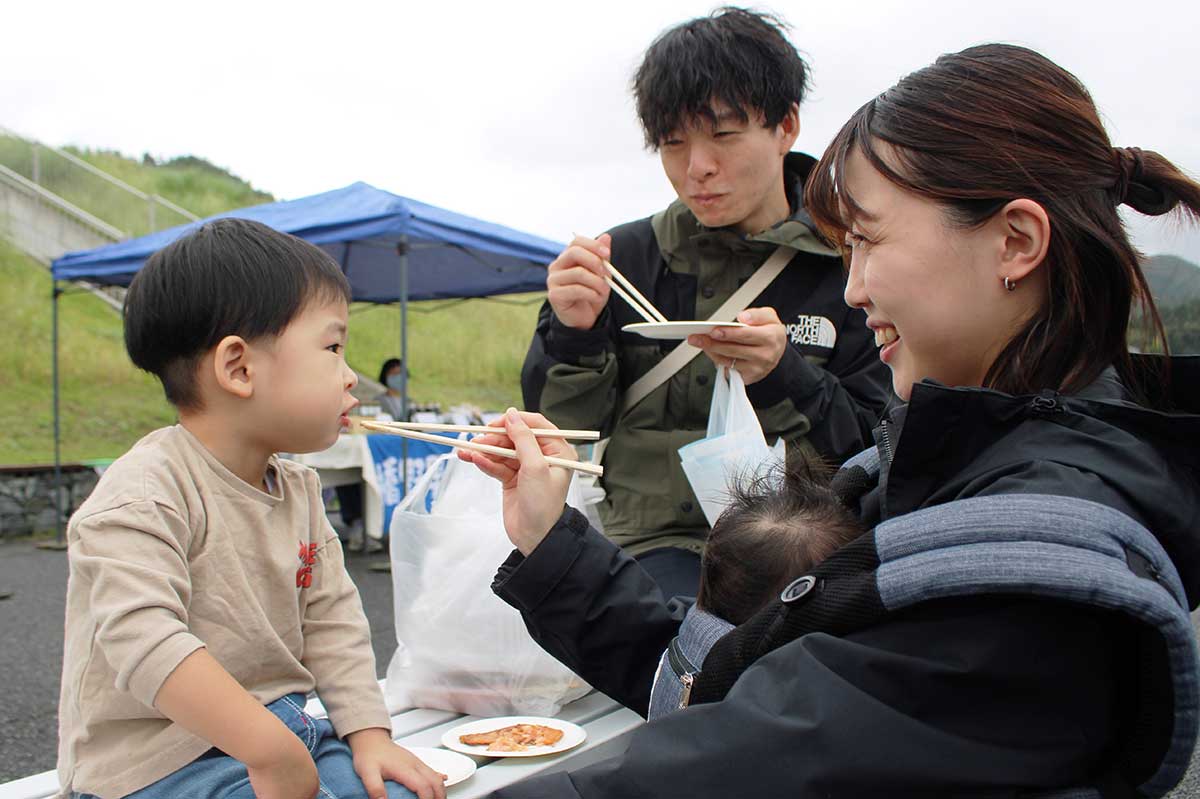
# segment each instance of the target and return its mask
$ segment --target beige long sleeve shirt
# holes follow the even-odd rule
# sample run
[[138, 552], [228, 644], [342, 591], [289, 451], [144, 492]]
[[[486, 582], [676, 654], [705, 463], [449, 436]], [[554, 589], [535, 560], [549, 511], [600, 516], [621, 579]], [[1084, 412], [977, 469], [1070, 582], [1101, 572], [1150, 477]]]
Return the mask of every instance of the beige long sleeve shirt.
[[223, 466], [182, 426], [175, 426], [150, 433], [107, 470], [90, 497], [71, 519], [68, 531], [70, 571], [67, 593], [64, 664], [59, 715], [60, 734], [58, 769], [61, 788], [116, 799], [163, 778], [212, 747], [155, 710], [154, 700], [164, 681], [186, 656], [202, 646], [258, 701], [267, 704], [288, 693], [317, 691], [339, 736], [370, 727], [390, 728], [390, 718], [376, 679], [368, 626], [356, 588], [345, 570], [340, 543], [325, 518], [317, 475], [305, 466], [271, 458], [271, 494], [246, 483]]

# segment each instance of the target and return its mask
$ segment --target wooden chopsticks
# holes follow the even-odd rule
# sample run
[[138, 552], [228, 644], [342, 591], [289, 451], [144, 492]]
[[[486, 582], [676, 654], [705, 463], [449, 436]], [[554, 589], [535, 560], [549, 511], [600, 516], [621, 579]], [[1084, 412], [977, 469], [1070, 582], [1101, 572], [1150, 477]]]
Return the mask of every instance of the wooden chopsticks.
[[[517, 460], [516, 450], [456, 439], [411, 429], [395, 427], [395, 423], [362, 422], [362, 427], [376, 431], [459, 448], [479, 451]], [[581, 462], [550, 456], [544, 456], [547, 464], [598, 476], [603, 476], [603, 467], [587, 462]], [[546, 433], [563, 431], [542, 431]]]
[[[607, 284], [648, 323], [665, 322], [669, 321], [648, 299], [643, 296], [633, 284], [624, 277], [616, 267], [607, 261], [602, 261], [608, 273], [605, 278]], [[574, 237], [579, 238], [578, 234], [573, 234]]]
[[[462, 425], [431, 423], [407, 422], [369, 422], [373, 425], [406, 430], [481, 433], [489, 433], [506, 434], [506, 428], [475, 425]], [[541, 437], [596, 441], [601, 437], [598, 431], [531, 428], [533, 435]]]

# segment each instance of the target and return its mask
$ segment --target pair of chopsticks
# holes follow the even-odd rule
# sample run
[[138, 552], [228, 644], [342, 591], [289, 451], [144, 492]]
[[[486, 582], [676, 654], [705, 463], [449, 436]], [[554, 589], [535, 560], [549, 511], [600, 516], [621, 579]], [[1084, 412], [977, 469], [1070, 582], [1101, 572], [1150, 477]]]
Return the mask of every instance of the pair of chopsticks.
[[[610, 288], [637, 312], [648, 323], [668, 322], [669, 320], [647, 299], [608, 261], [603, 261], [608, 274], [604, 277]], [[579, 234], [573, 234], [577, 239]]]
[[[517, 459], [516, 450], [486, 444], [449, 438], [426, 431], [506, 434], [505, 428], [473, 425], [455, 425], [432, 423], [394, 422], [364, 422], [361, 427], [371, 430], [464, 449], [474, 450], [509, 458]], [[540, 437], [586, 440], [598, 440], [600, 436], [596, 431], [542, 429], [532, 427], [531, 432]], [[575, 461], [551, 456], [544, 456], [548, 464], [603, 477], [603, 467], [593, 463]]]

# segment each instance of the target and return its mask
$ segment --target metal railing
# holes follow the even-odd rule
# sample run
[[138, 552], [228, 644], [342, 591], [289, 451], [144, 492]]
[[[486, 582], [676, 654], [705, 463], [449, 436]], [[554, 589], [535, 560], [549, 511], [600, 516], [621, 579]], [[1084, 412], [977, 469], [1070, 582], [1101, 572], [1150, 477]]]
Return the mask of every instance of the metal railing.
[[91, 215], [132, 236], [138, 236], [200, 219], [197, 215], [156, 194], [145, 192], [106, 172], [72, 153], [37, 142], [0, 126], [0, 164]]

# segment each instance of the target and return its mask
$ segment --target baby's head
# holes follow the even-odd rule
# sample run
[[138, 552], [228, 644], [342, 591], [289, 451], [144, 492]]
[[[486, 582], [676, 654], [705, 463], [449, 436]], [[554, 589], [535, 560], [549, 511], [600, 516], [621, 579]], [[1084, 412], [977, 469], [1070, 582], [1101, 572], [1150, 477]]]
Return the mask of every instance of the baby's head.
[[343, 360], [350, 287], [338, 264], [317, 246], [250, 220], [225, 218], [207, 223], [153, 254], [132, 281], [126, 298], [124, 331], [127, 351], [134, 364], [160, 378], [167, 398], [182, 415], [212, 412], [277, 451], [303, 452], [326, 447], [335, 442], [342, 415], [356, 404], [348, 392], [358, 380]]
[[754, 479], [733, 481], [731, 501], [712, 529], [704, 551], [697, 607], [735, 624], [741, 624], [782, 592], [783, 588], [861, 534], [864, 528], [829, 486], [827, 469], [817, 461], [798, 458], [793, 464]]

